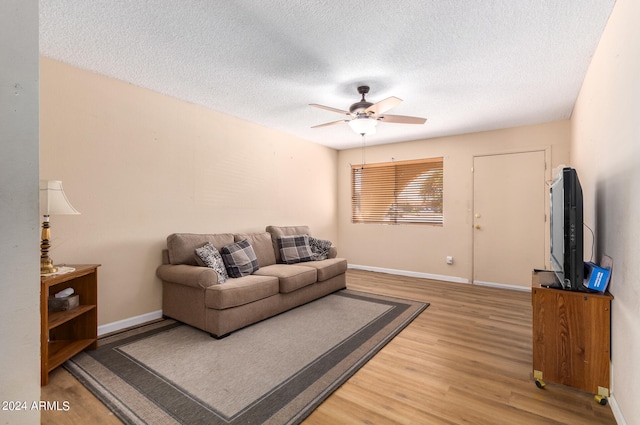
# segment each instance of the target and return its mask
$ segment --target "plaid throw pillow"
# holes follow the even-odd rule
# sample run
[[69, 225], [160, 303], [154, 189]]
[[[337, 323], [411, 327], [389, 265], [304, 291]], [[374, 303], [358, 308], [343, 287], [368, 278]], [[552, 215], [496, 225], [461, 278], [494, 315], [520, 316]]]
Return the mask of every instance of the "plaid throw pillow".
[[309, 236], [309, 243], [311, 250], [313, 254], [313, 260], [323, 260], [328, 258], [329, 252], [332, 245], [332, 242], [328, 240], [323, 240], [319, 239]]
[[278, 236], [278, 245], [283, 262], [287, 264], [291, 264], [313, 260], [313, 254], [309, 245], [309, 237], [306, 235], [297, 235], [293, 236]]
[[259, 269], [258, 261], [255, 253], [252, 247], [246, 239], [223, 247], [220, 251], [229, 276], [233, 278], [237, 278], [251, 274]]
[[197, 256], [202, 262], [206, 266], [213, 269], [217, 272], [218, 278], [218, 282], [222, 284], [227, 280], [228, 276], [223, 260], [219, 252], [214, 245], [209, 242], [208, 241], [205, 245], [195, 250]]

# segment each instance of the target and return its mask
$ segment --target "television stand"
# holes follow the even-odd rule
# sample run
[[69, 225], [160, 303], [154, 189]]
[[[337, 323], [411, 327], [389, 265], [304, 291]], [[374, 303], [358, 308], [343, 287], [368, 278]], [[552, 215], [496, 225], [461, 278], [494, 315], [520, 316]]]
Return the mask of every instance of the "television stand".
[[555, 275], [549, 271], [533, 272], [532, 279], [533, 341], [533, 375], [539, 388], [544, 388], [547, 381], [569, 386], [596, 394], [596, 400], [601, 404], [606, 404], [609, 395], [610, 375], [610, 338], [611, 304], [613, 297], [608, 293], [592, 293], [551, 288], [543, 285], [554, 283]]

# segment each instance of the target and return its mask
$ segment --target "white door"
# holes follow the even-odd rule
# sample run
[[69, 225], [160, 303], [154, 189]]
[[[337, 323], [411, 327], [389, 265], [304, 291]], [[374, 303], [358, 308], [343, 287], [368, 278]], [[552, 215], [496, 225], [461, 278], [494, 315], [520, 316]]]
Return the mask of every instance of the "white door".
[[545, 268], [545, 241], [546, 199], [548, 192], [545, 180], [545, 151], [528, 152], [474, 157], [473, 266], [473, 282], [477, 284], [531, 287], [531, 273], [534, 268]]

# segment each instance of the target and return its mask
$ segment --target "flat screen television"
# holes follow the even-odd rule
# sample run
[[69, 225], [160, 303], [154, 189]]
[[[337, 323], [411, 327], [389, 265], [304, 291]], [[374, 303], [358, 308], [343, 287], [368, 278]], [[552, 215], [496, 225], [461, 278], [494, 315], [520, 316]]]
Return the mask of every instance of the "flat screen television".
[[577, 291], [586, 290], [583, 284], [584, 273], [583, 250], [583, 198], [582, 189], [575, 169], [566, 167], [562, 170], [551, 184], [550, 193], [550, 258], [551, 266], [559, 282], [559, 286], [564, 289]]

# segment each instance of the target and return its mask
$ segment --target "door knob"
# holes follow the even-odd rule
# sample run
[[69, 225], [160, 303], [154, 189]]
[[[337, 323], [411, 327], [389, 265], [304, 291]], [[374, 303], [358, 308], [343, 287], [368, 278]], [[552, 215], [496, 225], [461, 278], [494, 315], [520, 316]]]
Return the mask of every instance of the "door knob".
[[475, 224], [475, 229], [480, 229], [481, 227], [479, 224]]
[[476, 213], [475, 216], [476, 218], [480, 218], [481, 216], [481, 214], [480, 213]]

